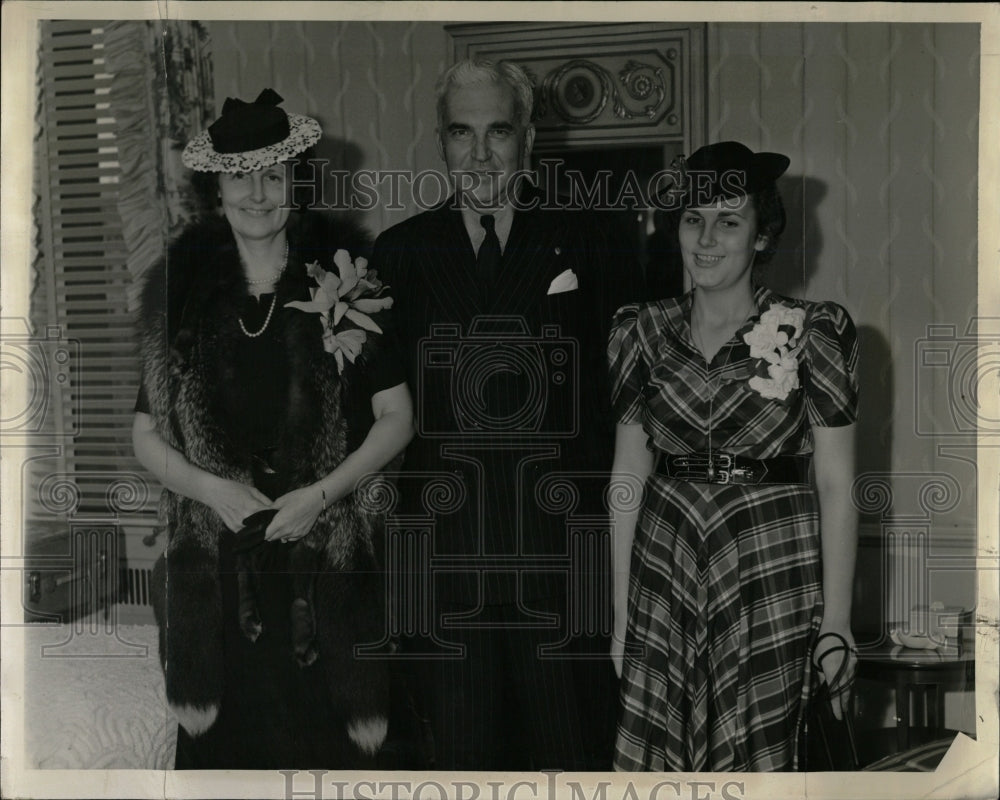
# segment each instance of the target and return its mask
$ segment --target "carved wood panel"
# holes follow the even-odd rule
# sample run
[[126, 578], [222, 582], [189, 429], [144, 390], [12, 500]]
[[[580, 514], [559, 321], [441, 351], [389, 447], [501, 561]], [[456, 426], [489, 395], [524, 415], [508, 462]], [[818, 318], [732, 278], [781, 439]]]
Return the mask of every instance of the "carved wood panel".
[[536, 152], [560, 150], [564, 147], [679, 143], [683, 152], [690, 152], [692, 142], [701, 142], [705, 126], [704, 77], [704, 24], [637, 23], [578, 24], [530, 23], [478, 23], [445, 26], [453, 40], [454, 58], [477, 57], [513, 60], [526, 70], [535, 84]]

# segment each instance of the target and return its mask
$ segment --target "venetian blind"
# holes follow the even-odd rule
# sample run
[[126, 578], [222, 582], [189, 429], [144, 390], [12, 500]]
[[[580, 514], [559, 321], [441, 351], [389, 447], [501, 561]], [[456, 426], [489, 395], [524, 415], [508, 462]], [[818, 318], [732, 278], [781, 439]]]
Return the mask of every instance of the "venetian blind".
[[131, 442], [132, 411], [139, 381], [137, 342], [126, 298], [131, 282], [117, 205], [120, 177], [114, 113], [110, 99], [112, 76], [105, 67], [103, 24], [77, 21], [48, 21], [42, 26], [39, 65], [39, 109], [36, 170], [38, 215], [37, 289], [32, 301], [35, 332], [58, 329], [68, 343], [69, 362], [65, 381], [51, 381], [52, 425], [62, 451], [54, 458], [41, 458], [33, 476], [37, 488], [28, 504], [31, 512], [53, 511], [53, 487], [74, 487], [76, 515], [107, 515], [111, 509], [129, 506], [141, 515], [152, 515], [158, 491], [134, 459]]

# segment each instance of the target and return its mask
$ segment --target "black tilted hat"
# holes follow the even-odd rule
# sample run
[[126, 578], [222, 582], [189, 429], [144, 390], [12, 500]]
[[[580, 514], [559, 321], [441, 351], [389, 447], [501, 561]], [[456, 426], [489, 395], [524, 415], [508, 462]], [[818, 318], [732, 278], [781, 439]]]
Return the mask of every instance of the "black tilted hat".
[[277, 105], [284, 99], [270, 88], [263, 90], [252, 104], [236, 98], [226, 98], [220, 118], [189, 143], [182, 154], [182, 161], [188, 168], [204, 172], [251, 172], [291, 158], [307, 149], [321, 137], [321, 130], [317, 120], [301, 115], [287, 113]]
[[739, 198], [755, 193], [775, 182], [788, 168], [791, 159], [781, 154], [769, 152], [755, 153], [740, 142], [724, 141], [701, 147], [686, 160], [682, 155], [672, 165], [675, 174], [673, 183], [659, 193], [659, 199], [669, 197], [673, 208], [687, 208], [709, 206], [721, 200]]

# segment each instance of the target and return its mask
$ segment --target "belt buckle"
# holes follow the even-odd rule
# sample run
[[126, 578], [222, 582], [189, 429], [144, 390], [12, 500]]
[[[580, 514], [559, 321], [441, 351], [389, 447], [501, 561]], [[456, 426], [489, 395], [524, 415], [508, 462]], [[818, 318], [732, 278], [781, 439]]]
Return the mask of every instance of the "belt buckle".
[[706, 469], [706, 481], [724, 485], [730, 482], [731, 473], [730, 471], [733, 465], [733, 458], [730, 454], [724, 453], [710, 453], [708, 459], [708, 463]]
[[667, 457], [668, 471], [671, 476], [686, 480], [702, 481], [724, 485], [732, 483], [743, 470], [736, 467], [736, 459], [732, 454], [724, 453], [692, 453]]
[[733, 455], [726, 453], [712, 453], [710, 457], [710, 466], [714, 468], [717, 467], [727, 470], [733, 467]]

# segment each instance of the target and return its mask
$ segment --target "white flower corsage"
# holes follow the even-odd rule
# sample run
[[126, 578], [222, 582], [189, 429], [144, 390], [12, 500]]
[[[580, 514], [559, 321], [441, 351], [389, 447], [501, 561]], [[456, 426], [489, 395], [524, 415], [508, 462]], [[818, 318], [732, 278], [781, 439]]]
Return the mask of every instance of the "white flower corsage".
[[798, 372], [798, 346], [803, 330], [806, 310], [799, 308], [791, 308], [781, 303], [773, 303], [769, 309], [761, 315], [760, 320], [743, 338], [750, 347], [750, 357], [758, 359], [753, 377], [749, 380], [748, 385], [766, 399], [786, 401], [790, 393], [799, 387]]
[[[316, 287], [310, 287], [311, 301], [291, 301], [284, 306], [308, 312], [319, 313], [323, 322], [323, 348], [335, 357], [339, 372], [343, 372], [345, 356], [352, 364], [362, 350], [367, 338], [366, 330], [382, 334], [382, 329], [369, 315], [392, 307], [393, 297], [383, 296], [386, 288], [377, 277], [377, 270], [367, 270], [367, 259], [360, 257], [353, 262], [346, 250], [338, 249], [333, 259], [339, 274], [324, 270], [317, 261], [306, 264], [307, 274], [316, 281]], [[355, 327], [348, 326], [344, 320], [350, 321]]]

